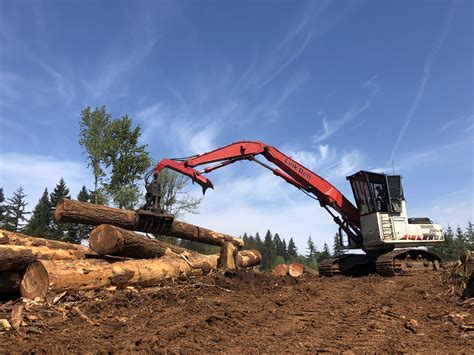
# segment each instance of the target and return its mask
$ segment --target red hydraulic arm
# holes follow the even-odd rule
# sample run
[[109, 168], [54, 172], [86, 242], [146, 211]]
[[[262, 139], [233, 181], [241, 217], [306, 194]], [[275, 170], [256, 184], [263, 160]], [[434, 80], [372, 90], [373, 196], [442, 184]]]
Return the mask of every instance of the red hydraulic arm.
[[[322, 207], [330, 213], [334, 220], [348, 235], [351, 244], [362, 244], [362, 239], [360, 229], [360, 216], [356, 207], [336, 188], [324, 179], [281, 152], [274, 147], [261, 142], [247, 141], [239, 141], [206, 153], [183, 159], [163, 159], [156, 165], [154, 174], [158, 174], [163, 168], [168, 168], [188, 176], [195, 182], [201, 185], [204, 193], [209, 188], [213, 188], [212, 182], [202, 175], [240, 160], [249, 160], [254, 161], [269, 169], [275, 174], [296, 187], [314, 195], [319, 201]], [[282, 170], [274, 168], [254, 158], [261, 153], [267, 159]], [[217, 162], [218, 164], [205, 168], [202, 172], [195, 170], [196, 166]], [[331, 212], [331, 208], [342, 216], [342, 220]]]

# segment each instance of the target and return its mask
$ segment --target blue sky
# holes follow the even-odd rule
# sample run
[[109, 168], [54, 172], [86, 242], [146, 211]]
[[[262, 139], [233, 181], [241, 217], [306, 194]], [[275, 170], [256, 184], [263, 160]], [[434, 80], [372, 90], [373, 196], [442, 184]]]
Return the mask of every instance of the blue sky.
[[[446, 226], [464, 226], [473, 216], [473, 135], [473, 6], [471, 1], [64, 1], [22, 1], [5, 0], [0, 2], [0, 184], [9, 196], [20, 184], [25, 188], [32, 209], [45, 187], [51, 188], [63, 176], [75, 195], [83, 184], [92, 185], [78, 142], [78, 118], [83, 107], [105, 105], [115, 118], [126, 113], [144, 129], [142, 138], [154, 159], [195, 154], [239, 140], [260, 140], [279, 148], [333, 183], [352, 200], [352, 195], [345, 177], [361, 169], [391, 172], [392, 160], [396, 172], [403, 175], [410, 216], [428, 216]], [[255, 164], [244, 162], [210, 174], [216, 189], [207, 193], [199, 215], [186, 217], [189, 221], [233, 234], [264, 232], [269, 228], [287, 238], [294, 237], [302, 253], [309, 234], [321, 249], [323, 241], [330, 243], [337, 229], [328, 215], [311, 199]], [[190, 185], [189, 192], [200, 194], [200, 187]]]

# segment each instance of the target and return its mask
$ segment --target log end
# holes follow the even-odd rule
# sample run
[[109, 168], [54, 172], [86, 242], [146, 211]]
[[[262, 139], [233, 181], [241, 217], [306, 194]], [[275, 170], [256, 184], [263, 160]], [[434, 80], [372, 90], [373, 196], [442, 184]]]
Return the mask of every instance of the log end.
[[49, 279], [47, 271], [40, 261], [35, 261], [29, 265], [25, 273], [20, 285], [20, 292], [23, 297], [29, 299], [34, 299], [38, 297], [44, 299], [47, 293], [49, 285]]
[[117, 229], [110, 225], [103, 224], [99, 226], [92, 230], [89, 236], [89, 243], [91, 248], [96, 252], [101, 255], [113, 254], [114, 252], [118, 250], [121, 239], [121, 235]]
[[288, 273], [289, 266], [285, 264], [279, 264], [272, 270], [272, 274], [278, 276], [286, 276]]
[[304, 265], [303, 265], [299, 263], [295, 262], [291, 264], [290, 263], [288, 271], [289, 275], [295, 278], [302, 276], [305, 270]]

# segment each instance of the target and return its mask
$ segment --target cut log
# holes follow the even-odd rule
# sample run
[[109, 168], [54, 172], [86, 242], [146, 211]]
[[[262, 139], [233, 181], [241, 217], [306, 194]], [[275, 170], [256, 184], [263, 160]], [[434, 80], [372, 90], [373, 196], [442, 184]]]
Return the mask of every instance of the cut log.
[[51, 249], [44, 246], [32, 247], [17, 245], [0, 245], [0, 271], [13, 270], [25, 270], [30, 263], [37, 259], [56, 260], [64, 259], [67, 260], [81, 259], [85, 257], [85, 253], [81, 250], [69, 249]]
[[[203, 255], [190, 250], [156, 239], [147, 237], [139, 233], [126, 230], [125, 229], [109, 225], [100, 225], [93, 230], [89, 237], [89, 244], [94, 251], [101, 255], [109, 255], [133, 258], [147, 259], [148, 258], [156, 258], [171, 252], [182, 255], [188, 258], [199, 259]], [[242, 250], [237, 253], [235, 257], [236, 266], [240, 268], [255, 266], [261, 263], [262, 259], [260, 252], [255, 250]], [[217, 255], [213, 255], [212, 258], [217, 258]]]
[[20, 284], [22, 279], [22, 274], [21, 272], [9, 271], [0, 271], [0, 294], [10, 294], [14, 293], [19, 292], [20, 288]]
[[286, 276], [288, 273], [289, 266], [285, 264], [279, 264], [273, 269], [272, 273], [277, 276]]
[[236, 246], [229, 242], [224, 242], [221, 248], [221, 250], [218, 264], [218, 268], [223, 271], [228, 270], [236, 270], [237, 268], [237, 253], [238, 251]]
[[[73, 261], [61, 260], [38, 260], [30, 264], [22, 280], [20, 290], [23, 297], [33, 299], [37, 297], [43, 298], [48, 295], [68, 290], [90, 290], [110, 286], [125, 287], [130, 285], [151, 286], [157, 285], [165, 279], [187, 276], [201, 276], [209, 273], [217, 268], [219, 255], [203, 255], [186, 251], [180, 254], [169, 252], [159, 259], [137, 260], [117, 261], [94, 259], [86, 259]], [[253, 266], [258, 259], [259, 253], [255, 251], [242, 251], [241, 259], [242, 267]]]
[[243, 250], [238, 252], [237, 257], [237, 266], [240, 268], [244, 268], [256, 266], [260, 264], [262, 260], [262, 258], [261, 253], [257, 250]]
[[178, 278], [184, 275], [191, 276], [203, 275], [214, 269], [217, 263], [217, 258], [203, 256], [198, 260], [189, 261], [176, 254], [170, 254], [158, 259], [142, 260], [131, 260], [112, 263], [104, 260], [95, 259], [81, 260], [73, 262], [69, 261], [35, 261], [28, 268], [22, 280], [20, 290], [23, 297], [33, 299], [37, 297], [44, 298], [50, 293], [56, 293], [68, 290], [87, 290], [110, 286], [125, 287], [131, 285], [151, 286], [157, 285], [165, 279]]
[[131, 231], [105, 224], [97, 226], [90, 234], [89, 239], [89, 246], [100, 255], [106, 255], [121, 256], [133, 258], [149, 259], [163, 256], [166, 252], [167, 248], [156, 239], [152, 239]]
[[[155, 233], [157, 226], [163, 218], [149, 213], [145, 215], [143, 213], [130, 211], [66, 199], [62, 199], [56, 207], [55, 218], [58, 223], [79, 223], [93, 225], [108, 224], [129, 230], [151, 233]], [[239, 249], [245, 245], [242, 239], [180, 221], [173, 220], [171, 224], [162, 230], [162, 234], [179, 238], [220, 246], [226, 241], [235, 244]]]
[[46, 247], [50, 249], [59, 249], [79, 251], [85, 254], [95, 254], [91, 249], [85, 246], [79, 244], [75, 244], [46, 239], [38, 237], [33, 237], [0, 229], [0, 246], [5, 245], [13, 245], [29, 247]]
[[288, 270], [288, 274], [293, 277], [296, 278], [297, 278], [303, 275], [305, 268], [302, 264], [294, 262], [295, 263], [290, 264]]

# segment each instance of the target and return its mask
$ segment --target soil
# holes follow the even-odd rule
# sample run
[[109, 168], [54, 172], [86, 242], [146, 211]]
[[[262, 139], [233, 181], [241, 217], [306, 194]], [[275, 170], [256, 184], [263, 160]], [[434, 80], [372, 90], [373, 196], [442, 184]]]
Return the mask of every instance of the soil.
[[434, 352], [469, 353], [474, 347], [473, 302], [461, 300], [445, 283], [441, 273], [435, 273], [387, 278], [375, 275], [352, 278], [343, 276], [328, 278], [305, 276], [300, 279], [284, 278], [257, 272], [241, 272], [231, 275], [215, 275], [183, 281], [169, 282], [158, 287], [142, 289], [134, 288], [67, 293], [58, 300], [46, 302], [2, 301], [0, 305], [0, 319], [4, 318], [12, 322], [12, 312], [24, 306], [22, 326], [0, 333], [0, 352], [46, 352], [50, 353], [81, 352], [218, 352], [292, 352]]

